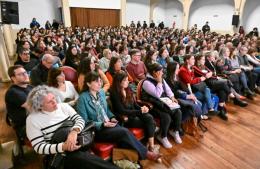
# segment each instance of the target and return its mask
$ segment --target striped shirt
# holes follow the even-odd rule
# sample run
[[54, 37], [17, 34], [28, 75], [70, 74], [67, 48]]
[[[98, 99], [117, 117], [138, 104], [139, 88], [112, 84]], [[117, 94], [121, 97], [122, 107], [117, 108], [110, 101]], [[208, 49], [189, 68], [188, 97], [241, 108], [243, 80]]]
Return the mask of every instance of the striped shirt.
[[84, 128], [85, 124], [84, 120], [82, 119], [80, 115], [77, 114], [75, 110], [66, 103], [59, 103], [56, 110], [52, 112], [41, 112], [33, 113], [29, 114], [29, 115], [26, 120], [26, 130], [27, 136], [29, 139], [35, 151], [40, 154], [50, 154], [61, 153], [63, 152], [62, 148], [63, 142], [62, 143], [54, 144], [50, 144], [51, 139], [56, 130], [61, 126], [63, 122], [69, 119], [75, 122], [75, 125], [71, 128], [78, 128], [81, 130], [80, 131]]

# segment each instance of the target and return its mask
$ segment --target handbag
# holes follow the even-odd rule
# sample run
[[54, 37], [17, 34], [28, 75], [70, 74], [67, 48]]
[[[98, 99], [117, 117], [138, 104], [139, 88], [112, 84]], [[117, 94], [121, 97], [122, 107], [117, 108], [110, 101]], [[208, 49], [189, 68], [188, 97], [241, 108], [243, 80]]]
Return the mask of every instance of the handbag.
[[[92, 145], [94, 141], [95, 131], [95, 125], [92, 121], [85, 124], [85, 128], [78, 134], [77, 139], [78, 143], [81, 147], [80, 150], [82, 150], [86, 151]], [[65, 142], [69, 133], [74, 125], [74, 122], [70, 120], [66, 120], [56, 131], [53, 136], [51, 141], [53, 144], [63, 142]]]
[[[77, 139], [79, 145], [81, 145], [80, 151], [87, 151], [94, 141], [95, 131], [95, 125], [92, 121], [85, 124], [85, 128], [78, 134]], [[51, 143], [54, 144], [65, 142], [69, 133], [70, 133], [71, 129], [74, 125], [74, 122], [70, 120], [66, 120], [56, 131], [52, 137]], [[45, 159], [45, 169], [62, 169], [63, 167], [64, 159], [66, 155], [66, 153], [58, 153], [54, 155], [48, 155]]]
[[205, 82], [203, 81], [201, 82], [200, 82], [196, 84], [194, 84], [191, 86], [193, 91], [195, 92], [199, 92], [197, 91], [204, 93], [205, 90], [207, 86]]

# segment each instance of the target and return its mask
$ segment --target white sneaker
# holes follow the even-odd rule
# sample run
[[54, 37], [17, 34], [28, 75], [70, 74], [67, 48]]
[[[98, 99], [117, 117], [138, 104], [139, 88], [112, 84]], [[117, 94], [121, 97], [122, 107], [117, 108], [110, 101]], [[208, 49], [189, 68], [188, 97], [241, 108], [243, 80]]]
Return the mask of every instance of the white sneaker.
[[182, 139], [180, 138], [179, 131], [174, 131], [170, 130], [169, 133], [174, 139], [177, 144], [181, 144], [182, 143]]
[[173, 147], [172, 146], [172, 145], [169, 141], [167, 137], [161, 138], [161, 136], [157, 135], [156, 137], [159, 142], [166, 148], [168, 149]]
[[158, 133], [160, 130], [161, 129], [157, 126], [156, 125], [155, 132], [156, 133]]

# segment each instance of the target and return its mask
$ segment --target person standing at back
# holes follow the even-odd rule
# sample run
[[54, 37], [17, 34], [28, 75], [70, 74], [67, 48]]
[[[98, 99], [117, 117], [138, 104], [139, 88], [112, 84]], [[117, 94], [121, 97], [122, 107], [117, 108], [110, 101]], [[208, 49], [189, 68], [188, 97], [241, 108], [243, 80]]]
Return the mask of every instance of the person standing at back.
[[206, 32], [210, 32], [210, 26], [207, 24], [209, 23], [208, 20], [202, 28], [203, 34], [208, 33]]

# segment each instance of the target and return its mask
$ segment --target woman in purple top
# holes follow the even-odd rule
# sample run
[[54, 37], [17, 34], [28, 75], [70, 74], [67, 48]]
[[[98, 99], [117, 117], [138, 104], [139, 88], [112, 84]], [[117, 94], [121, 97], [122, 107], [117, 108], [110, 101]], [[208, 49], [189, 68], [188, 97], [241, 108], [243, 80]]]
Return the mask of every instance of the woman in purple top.
[[[181, 128], [181, 121], [182, 113], [178, 104], [178, 102], [175, 98], [173, 93], [170, 88], [166, 82], [163, 78], [163, 68], [159, 63], [154, 63], [148, 66], [148, 73], [146, 80], [143, 81], [141, 96], [142, 100], [147, 101], [153, 104], [153, 108], [151, 113], [155, 115], [160, 117], [160, 122], [161, 134], [156, 137], [162, 143], [165, 148], [171, 148], [172, 144], [168, 140], [167, 135], [167, 131], [173, 137], [176, 143], [181, 144], [182, 141], [179, 135], [179, 132]], [[172, 130], [168, 129], [172, 126]], [[167, 100], [167, 103], [164, 101]]]

